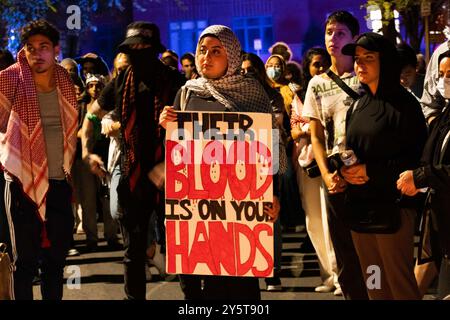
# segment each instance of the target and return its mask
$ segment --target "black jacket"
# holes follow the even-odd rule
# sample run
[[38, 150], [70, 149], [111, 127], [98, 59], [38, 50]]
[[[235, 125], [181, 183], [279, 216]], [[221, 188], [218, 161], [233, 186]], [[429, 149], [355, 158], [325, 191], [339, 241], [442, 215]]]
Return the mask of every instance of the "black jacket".
[[163, 198], [147, 177], [147, 173], [156, 165], [164, 160], [163, 142], [165, 137], [164, 132], [159, 125], [159, 116], [165, 105], [171, 105], [178, 90], [183, 84], [184, 78], [179, 73], [164, 65], [159, 59], [155, 59], [153, 64], [135, 68], [129, 67], [110, 82], [101, 93], [97, 101], [102, 109], [106, 111], [114, 110], [121, 123], [121, 136], [124, 137], [127, 124], [123, 119], [124, 110], [123, 105], [124, 100], [130, 101], [129, 97], [124, 97], [128, 74], [133, 70], [134, 77], [134, 86], [136, 119], [133, 128], [136, 132], [137, 141], [135, 150], [135, 166], [139, 166], [138, 187], [132, 192], [129, 183], [129, 176], [124, 171], [124, 164], [126, 160], [126, 151], [129, 147], [123, 138], [121, 142], [122, 160], [121, 166], [122, 174], [117, 190], [120, 203], [122, 207], [140, 211], [151, 210], [162, 202]]
[[[151, 69], [147, 67], [147, 73], [137, 68], [140, 72], [135, 73], [135, 81], [137, 116], [136, 124], [139, 134], [140, 147], [138, 151], [142, 172], [147, 172], [156, 164], [163, 161], [164, 153], [160, 152], [156, 155], [155, 150], [163, 144], [164, 137], [164, 133], [159, 125], [159, 116], [165, 105], [172, 105], [177, 92], [184, 83], [185, 79], [179, 72], [165, 65], [157, 59]], [[108, 111], [115, 110], [121, 122], [123, 96], [126, 80], [131, 68], [129, 67], [110, 82], [101, 93], [97, 101], [102, 109]], [[120, 130], [125, 130], [123, 122]]]
[[[360, 163], [365, 164], [369, 181], [363, 185], [349, 185], [347, 192], [350, 196], [369, 201], [395, 201], [401, 197], [396, 187], [396, 182], [402, 172], [406, 170], [417, 168], [427, 135], [426, 123], [419, 103], [416, 98], [404, 89], [400, 84], [400, 72], [396, 50], [389, 42], [381, 46], [380, 59], [380, 77], [377, 91], [373, 95], [367, 86], [363, 84], [366, 94], [351, 107], [347, 114], [347, 125], [346, 136], [348, 149], [353, 149]], [[413, 207], [417, 204], [408, 197], [402, 197], [401, 207]]]
[[445, 137], [450, 130], [450, 109], [448, 103], [445, 111], [436, 118], [432, 123], [430, 127], [430, 135], [423, 153], [422, 160], [422, 166], [413, 171], [414, 181], [417, 188], [430, 187], [430, 191], [429, 204], [432, 212], [432, 219], [438, 230], [439, 240], [442, 255], [450, 255], [450, 149], [448, 141], [442, 149]]

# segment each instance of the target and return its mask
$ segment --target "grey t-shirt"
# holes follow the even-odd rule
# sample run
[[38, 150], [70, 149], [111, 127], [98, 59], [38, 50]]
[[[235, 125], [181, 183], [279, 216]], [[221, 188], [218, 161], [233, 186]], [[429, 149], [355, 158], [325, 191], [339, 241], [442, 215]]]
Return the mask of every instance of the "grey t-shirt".
[[38, 93], [38, 97], [42, 124], [45, 138], [48, 166], [48, 179], [62, 180], [66, 178], [63, 169], [63, 132], [59, 105], [57, 91], [56, 90], [46, 93]]

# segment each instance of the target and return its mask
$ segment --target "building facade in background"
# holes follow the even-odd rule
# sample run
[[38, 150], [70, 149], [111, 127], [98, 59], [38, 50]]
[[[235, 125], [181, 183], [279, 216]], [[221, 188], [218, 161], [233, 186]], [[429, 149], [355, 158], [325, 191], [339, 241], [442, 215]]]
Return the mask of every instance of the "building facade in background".
[[[160, 27], [162, 42], [169, 48], [181, 55], [187, 52], [194, 52], [199, 35], [208, 26], [214, 24], [221, 24], [231, 27], [239, 38], [244, 51], [256, 53], [265, 61], [269, 55], [268, 50], [274, 42], [281, 41], [285, 42], [292, 48], [294, 60], [300, 61], [303, 53], [311, 46], [324, 46], [324, 21], [331, 12], [341, 9], [347, 10], [357, 17], [361, 25], [361, 32], [368, 31], [365, 17], [366, 9], [361, 7], [365, 0], [341, 0], [337, 1], [323, 0], [286, 0], [282, 1], [270, 0], [165, 0], [157, 1], [137, 0], [129, 4], [130, 12], [118, 12], [114, 10], [105, 11], [94, 19], [95, 29], [81, 36], [78, 43], [78, 56], [91, 51], [102, 56], [110, 66], [117, 51], [117, 46], [122, 40], [125, 33], [126, 25], [132, 21], [142, 20], [154, 22]], [[68, 48], [63, 52], [74, 52]], [[72, 42], [68, 41], [69, 47]]]
[[[268, 49], [276, 41], [283, 41], [289, 44], [294, 54], [293, 58], [298, 61], [307, 49], [316, 45], [323, 46], [324, 22], [328, 14], [339, 9], [348, 10], [360, 20], [361, 32], [369, 31], [368, 27], [378, 28], [381, 24], [381, 15], [379, 11], [368, 12], [363, 6], [368, 0], [286, 0], [282, 1], [268, 0], [120, 0], [109, 1], [64, 0], [55, 3], [57, 10], [53, 11], [48, 8], [43, 16], [57, 26], [61, 32], [62, 57], [75, 57], [90, 52], [99, 53], [111, 66], [114, 57], [117, 53], [117, 45], [123, 40], [126, 27], [131, 21], [144, 20], [157, 23], [161, 30], [162, 40], [166, 46], [181, 55], [186, 52], [194, 52], [198, 36], [210, 24], [222, 24], [231, 27], [239, 38], [245, 51], [255, 53], [265, 59], [269, 56]], [[430, 37], [432, 49], [446, 38], [441, 30], [447, 26], [447, 34], [450, 34], [448, 27], [450, 7], [450, 0], [439, 0], [442, 5], [434, 14], [430, 27]], [[20, 25], [14, 18], [16, 14], [24, 14], [23, 4], [4, 19], [4, 23], [0, 25], [0, 46], [6, 46], [15, 39], [18, 41]], [[76, 31], [65, 26], [70, 14], [67, 10], [69, 5], [79, 6], [82, 13], [82, 27]], [[406, 21], [401, 15], [396, 21], [397, 31], [399, 28], [403, 39], [409, 42], [415, 39], [416, 48], [424, 52], [425, 44], [420, 33], [410, 39], [406, 34]], [[373, 19], [366, 22], [365, 15]], [[36, 1], [45, 7], [43, 1]], [[422, 42], [417, 47], [417, 39]], [[85, 7], [88, 2], [92, 7]]]
[[267, 0], [183, 0], [183, 5], [179, 5], [177, 1], [169, 0], [160, 2], [145, 2], [140, 9], [135, 8], [133, 14], [134, 20], [145, 20], [155, 22], [160, 27], [162, 40], [166, 46], [180, 54], [187, 52], [194, 52], [199, 35], [208, 25], [221, 24], [231, 27], [240, 39], [244, 51], [259, 54], [263, 59], [269, 57], [268, 49], [274, 42], [281, 41], [288, 43], [293, 51], [295, 60], [300, 60], [304, 51], [314, 45], [323, 45], [323, 24], [328, 14], [339, 9], [344, 9], [349, 11], [359, 19], [361, 26], [362, 32], [367, 31], [365, 18], [366, 10], [361, 7], [363, 0], [342, 0], [338, 1], [320, 0], [287, 0], [283, 1]]

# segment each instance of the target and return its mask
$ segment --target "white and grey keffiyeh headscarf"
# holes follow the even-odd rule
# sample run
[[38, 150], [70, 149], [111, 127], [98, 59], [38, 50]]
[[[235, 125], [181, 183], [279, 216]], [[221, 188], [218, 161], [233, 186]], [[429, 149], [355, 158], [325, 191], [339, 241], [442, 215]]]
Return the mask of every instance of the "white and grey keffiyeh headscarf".
[[[272, 113], [271, 108], [270, 101], [262, 86], [253, 77], [240, 75], [240, 70], [242, 62], [242, 55], [241, 46], [236, 36], [230, 28], [222, 25], [212, 25], [205, 29], [200, 36], [196, 51], [196, 67], [202, 77], [187, 82], [185, 87], [201, 97], [214, 97], [228, 109], [237, 112], [253, 112]], [[228, 66], [226, 74], [218, 79], [207, 79], [203, 77], [198, 59], [201, 41], [206, 35], [212, 35], [219, 39], [224, 47], [227, 54]]]
[[[254, 78], [250, 76], [244, 76], [240, 74], [240, 70], [242, 62], [242, 55], [241, 46], [236, 36], [230, 28], [222, 25], [212, 25], [205, 29], [200, 36], [196, 51], [196, 67], [202, 77], [192, 80], [187, 81], [185, 87], [189, 90], [202, 97], [213, 97], [225, 106], [228, 110], [236, 112], [249, 112], [272, 113], [272, 128], [276, 129], [277, 127], [275, 119], [269, 99], [261, 84]], [[207, 79], [203, 77], [198, 59], [201, 40], [208, 35], [212, 35], [219, 39], [224, 47], [227, 54], [228, 66], [226, 74], [218, 79]], [[278, 157], [274, 164], [274, 172], [284, 173], [287, 169], [287, 159], [283, 142], [280, 138], [277, 130], [273, 130], [273, 139], [274, 143], [278, 142]]]

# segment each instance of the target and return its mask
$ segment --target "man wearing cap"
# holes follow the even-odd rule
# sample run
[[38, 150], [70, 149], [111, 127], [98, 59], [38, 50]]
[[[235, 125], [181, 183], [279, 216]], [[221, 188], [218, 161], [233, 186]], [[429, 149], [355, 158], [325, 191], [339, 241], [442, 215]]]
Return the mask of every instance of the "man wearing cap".
[[[161, 43], [159, 29], [155, 24], [139, 21], [130, 24], [127, 29], [126, 38], [119, 47], [119, 51], [129, 54], [131, 65], [107, 85], [92, 108], [92, 112], [101, 118], [108, 111], [115, 110], [121, 124], [120, 129], [122, 137], [121, 155], [121, 177], [117, 190], [120, 205], [123, 211], [121, 223], [125, 249], [124, 265], [125, 271], [125, 292], [128, 299], [146, 299], [146, 279], [145, 275], [147, 238], [149, 218], [153, 210], [162, 212], [164, 195], [146, 176], [156, 165], [164, 160], [163, 144], [164, 134], [158, 125], [159, 115], [165, 105], [172, 105], [175, 96], [183, 82], [183, 77], [176, 71], [166, 66], [158, 59], [158, 55], [166, 50]], [[83, 138], [83, 157], [89, 164], [93, 172], [99, 175], [104, 175], [104, 164], [98, 156], [92, 153], [92, 138], [90, 134], [93, 126], [85, 119]]]

